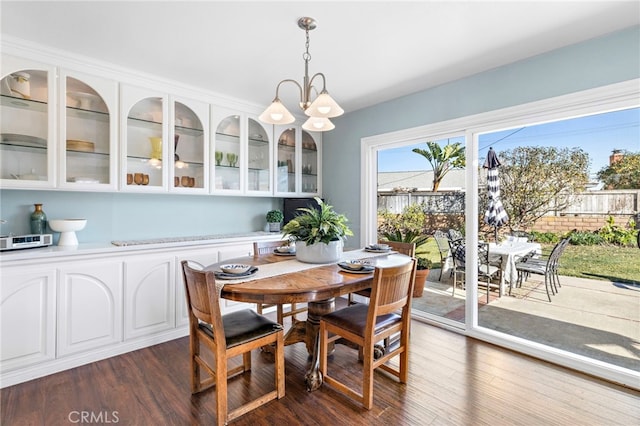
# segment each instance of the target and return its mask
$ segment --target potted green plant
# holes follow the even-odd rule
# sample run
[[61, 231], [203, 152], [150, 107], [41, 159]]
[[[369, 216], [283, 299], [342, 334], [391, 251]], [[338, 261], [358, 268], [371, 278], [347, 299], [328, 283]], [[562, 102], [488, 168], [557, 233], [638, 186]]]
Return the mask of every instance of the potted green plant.
[[269, 232], [279, 232], [281, 227], [281, 223], [284, 218], [282, 211], [278, 210], [272, 210], [266, 213], [266, 219], [269, 225]]
[[432, 264], [431, 260], [425, 257], [417, 257], [415, 284], [414, 283], [413, 297], [416, 298], [422, 297], [426, 280], [429, 274]]
[[348, 220], [345, 215], [335, 212], [332, 206], [323, 202], [320, 198], [314, 197], [320, 209], [303, 207], [297, 209], [300, 213], [283, 227], [284, 236], [296, 242], [296, 256], [299, 261], [310, 263], [329, 263], [338, 261], [341, 257], [345, 237], [354, 235], [347, 225]]

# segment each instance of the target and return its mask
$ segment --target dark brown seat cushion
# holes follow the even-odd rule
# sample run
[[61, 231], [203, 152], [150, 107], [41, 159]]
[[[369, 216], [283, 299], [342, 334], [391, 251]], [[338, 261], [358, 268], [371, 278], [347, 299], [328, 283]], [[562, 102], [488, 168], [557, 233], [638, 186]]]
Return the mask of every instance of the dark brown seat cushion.
[[[360, 336], [364, 336], [367, 319], [367, 315], [369, 306], [365, 304], [355, 304], [326, 315], [322, 317], [322, 320], [335, 325], [340, 328], [345, 329]], [[394, 313], [379, 316], [376, 320], [375, 334], [390, 326], [399, 323], [402, 317]]]
[[[265, 336], [284, 328], [281, 325], [266, 318], [249, 309], [228, 313], [222, 317], [227, 348]], [[204, 323], [200, 323], [199, 327], [213, 339], [213, 333], [210, 324]]]

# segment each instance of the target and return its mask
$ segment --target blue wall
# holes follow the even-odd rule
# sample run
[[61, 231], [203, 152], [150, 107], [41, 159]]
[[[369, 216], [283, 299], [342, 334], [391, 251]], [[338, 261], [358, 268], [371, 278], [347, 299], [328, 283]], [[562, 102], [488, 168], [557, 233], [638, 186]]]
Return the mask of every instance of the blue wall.
[[633, 27], [628, 29], [553, 51], [456, 81], [347, 114], [334, 120], [336, 129], [323, 135], [323, 193], [328, 202], [350, 219], [353, 231], [352, 244], [358, 245], [360, 224], [360, 142], [361, 138], [472, 115], [634, 79], [640, 78], [640, 27]]
[[[640, 77], [640, 26], [551, 52], [345, 115], [335, 120], [336, 129], [323, 135], [323, 187], [325, 199], [340, 212], [347, 215], [356, 234], [347, 244], [356, 246], [359, 240], [360, 214], [360, 139], [364, 137], [494, 110]], [[245, 232], [262, 230], [265, 224], [264, 216], [268, 210], [281, 206], [281, 200], [269, 198], [173, 195], [0, 190], [0, 218], [10, 221], [0, 228], [2, 233], [29, 233], [29, 216], [34, 203], [42, 203], [49, 218], [88, 218], [87, 228], [77, 234], [80, 242], [107, 242], [118, 239], [135, 239]]]
[[48, 219], [83, 218], [88, 220], [86, 228], [76, 234], [80, 243], [107, 243], [113, 240], [141, 239], [234, 233], [240, 233], [264, 230], [266, 212], [274, 208], [282, 208], [282, 200], [273, 198], [144, 194], [114, 193], [96, 193], [51, 191], [2, 190], [0, 194], [0, 214], [3, 219], [9, 221], [1, 227], [2, 235], [11, 232], [17, 234], [30, 233], [29, 221], [34, 203], [42, 203]]

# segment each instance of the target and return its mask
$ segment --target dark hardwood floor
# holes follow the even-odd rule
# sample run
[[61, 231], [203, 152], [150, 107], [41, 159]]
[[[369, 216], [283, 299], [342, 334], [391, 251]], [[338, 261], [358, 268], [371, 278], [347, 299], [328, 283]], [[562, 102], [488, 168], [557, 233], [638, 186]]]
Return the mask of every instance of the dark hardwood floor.
[[[286, 397], [268, 404], [237, 419], [233, 424], [242, 425], [585, 425], [640, 425], [640, 393], [435, 327], [414, 321], [412, 328], [409, 384], [401, 385], [384, 373], [376, 373], [373, 410], [366, 411], [344, 397], [326, 388], [310, 393], [305, 390], [303, 378], [308, 361], [304, 344], [286, 347]], [[5, 426], [91, 424], [158, 425], [212, 425], [215, 421], [215, 388], [191, 397], [189, 381], [188, 339], [186, 337], [7, 388], [1, 390], [1, 424]], [[229, 389], [231, 407], [236, 406], [240, 399], [252, 396], [272, 385], [273, 365], [260, 352], [253, 352], [253, 373], [231, 379]], [[356, 379], [359, 369], [355, 351], [338, 344], [329, 368], [339, 368]]]

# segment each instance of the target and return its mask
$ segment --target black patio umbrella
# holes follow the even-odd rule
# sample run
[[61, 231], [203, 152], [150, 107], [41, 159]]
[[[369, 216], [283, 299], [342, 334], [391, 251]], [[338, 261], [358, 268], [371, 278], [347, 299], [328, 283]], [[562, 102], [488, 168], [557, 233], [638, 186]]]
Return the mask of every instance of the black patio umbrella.
[[508, 222], [508, 216], [500, 199], [500, 182], [498, 168], [501, 164], [500, 160], [492, 147], [490, 147], [483, 168], [488, 169], [487, 174], [487, 187], [489, 200], [489, 204], [484, 219], [487, 224], [494, 227], [494, 232], [496, 243], [497, 241], [498, 227], [502, 226]]

